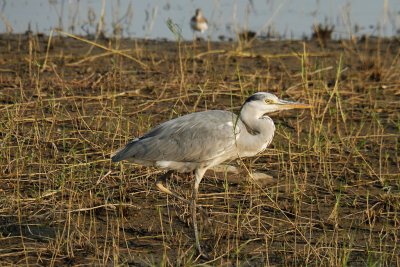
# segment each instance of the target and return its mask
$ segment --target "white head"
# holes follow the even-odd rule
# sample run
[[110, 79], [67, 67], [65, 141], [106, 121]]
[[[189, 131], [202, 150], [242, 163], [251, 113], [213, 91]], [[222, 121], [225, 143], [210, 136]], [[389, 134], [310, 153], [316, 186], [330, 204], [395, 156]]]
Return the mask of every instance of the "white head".
[[297, 109], [311, 108], [311, 105], [302, 103], [282, 100], [270, 93], [264, 92], [258, 92], [249, 97], [245, 102], [242, 107], [241, 112], [241, 116], [245, 114], [248, 116], [254, 116], [260, 118], [265, 114], [273, 112], [282, 110]]

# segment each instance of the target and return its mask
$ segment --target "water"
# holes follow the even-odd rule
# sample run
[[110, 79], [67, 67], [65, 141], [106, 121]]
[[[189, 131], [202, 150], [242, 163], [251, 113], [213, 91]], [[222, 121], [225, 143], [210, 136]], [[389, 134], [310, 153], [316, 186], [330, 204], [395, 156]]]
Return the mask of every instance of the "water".
[[0, 4], [0, 32], [11, 31], [15, 33], [24, 33], [30, 25], [32, 31], [48, 34], [52, 28], [57, 27], [69, 32], [77, 34], [94, 34], [102, 13], [102, 6], [104, 2], [104, 28], [106, 35], [111, 36], [116, 29], [121, 29], [123, 37], [131, 37], [155, 39], [159, 38], [174, 39], [174, 35], [168, 29], [166, 22], [169, 17], [181, 28], [183, 37], [188, 40], [192, 40], [193, 34], [189, 26], [189, 21], [197, 7], [201, 7], [210, 25], [205, 37], [209, 36], [212, 40], [218, 40], [221, 35], [227, 38], [234, 38], [238, 32], [245, 29], [254, 31], [261, 35], [271, 34], [276, 37], [288, 39], [299, 39], [312, 34], [312, 25], [318, 23], [327, 24], [336, 26], [332, 37], [336, 39], [354, 36], [369, 35], [388, 37], [400, 34], [400, 0], [386, 0], [382, 1], [372, 0], [288, 0], [284, 1], [274, 0], [250, 0], [246, 1], [218, 0], [189, 1], [167, 0], [152, 0], [148, 1], [138, 0], [101, 1], [97, 0], [80, 1], [76, 0], [2, 0]]

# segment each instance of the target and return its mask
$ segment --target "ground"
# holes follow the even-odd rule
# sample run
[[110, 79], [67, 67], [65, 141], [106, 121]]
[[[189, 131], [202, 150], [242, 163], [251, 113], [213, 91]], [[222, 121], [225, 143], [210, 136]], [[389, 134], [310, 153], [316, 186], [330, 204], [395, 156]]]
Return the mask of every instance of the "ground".
[[[265, 41], [255, 40], [248, 42], [178, 42], [142, 40], [93, 39], [60, 36], [34, 36], [28, 35], [0, 35], [0, 180], [0, 265], [122, 265], [145, 266], [151, 265], [182, 266], [202, 264], [230, 266], [280, 265], [337, 266], [400, 266], [400, 174], [399, 170], [400, 86], [399, 41], [394, 39], [364, 38], [360, 40]], [[160, 122], [188, 113], [210, 109], [222, 109], [237, 112], [246, 97], [257, 91], [268, 91], [282, 98], [312, 104], [313, 110], [287, 111], [271, 115], [277, 127], [275, 137], [269, 148], [256, 157], [233, 162], [241, 171], [239, 175], [208, 172], [200, 187], [199, 205], [206, 211], [199, 213], [201, 242], [210, 259], [197, 258], [188, 205], [161, 193], [153, 186], [161, 171], [127, 163], [111, 163], [110, 154], [131, 139], [140, 136]], [[192, 183], [190, 176], [178, 175], [169, 181], [169, 186], [189, 198]], [[270, 175], [263, 183], [256, 183], [247, 177], [254, 172]]]

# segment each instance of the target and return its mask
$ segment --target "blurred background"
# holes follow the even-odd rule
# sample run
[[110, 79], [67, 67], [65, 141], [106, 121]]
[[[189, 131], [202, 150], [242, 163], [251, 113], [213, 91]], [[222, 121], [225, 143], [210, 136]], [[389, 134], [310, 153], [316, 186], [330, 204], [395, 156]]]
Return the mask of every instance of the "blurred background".
[[49, 34], [50, 30], [55, 27], [74, 34], [85, 35], [95, 34], [99, 27], [106, 36], [118, 35], [125, 37], [171, 40], [175, 38], [168, 29], [166, 22], [169, 17], [181, 28], [183, 39], [191, 40], [193, 33], [189, 26], [190, 19], [194, 14], [196, 8], [201, 8], [209, 22], [209, 29], [202, 37], [214, 40], [225, 40], [234, 39], [240, 31], [254, 31], [260, 38], [277, 39], [302, 39], [311, 37], [313, 30], [313, 25], [321, 25], [327, 27], [334, 27], [332, 39], [343, 39], [364, 36], [393, 37], [400, 34], [400, 0], [385, 0], [381, 1], [373, 0], [301, 0], [253, 0], [243, 1], [221, 0], [188, 1], [156, 0], [145, 1], [139, 0], [98, 1], [94, 0], [83, 1], [77, 0], [40, 0], [26, 1], [2, 0], [0, 4], [0, 33], [23, 33], [29, 30], [35, 33]]

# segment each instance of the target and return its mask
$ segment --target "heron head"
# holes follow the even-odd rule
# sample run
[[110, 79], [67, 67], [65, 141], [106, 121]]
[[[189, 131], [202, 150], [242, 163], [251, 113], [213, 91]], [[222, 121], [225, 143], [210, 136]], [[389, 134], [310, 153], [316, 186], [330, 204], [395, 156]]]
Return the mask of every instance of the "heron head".
[[270, 93], [262, 92], [258, 92], [249, 97], [244, 103], [243, 108], [245, 107], [250, 108], [253, 112], [260, 113], [260, 117], [265, 114], [277, 111], [293, 109], [300, 109], [311, 108], [311, 105], [297, 102], [283, 100], [274, 95]]

